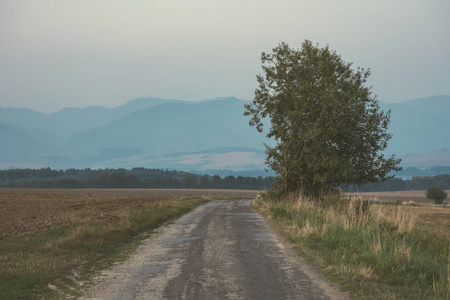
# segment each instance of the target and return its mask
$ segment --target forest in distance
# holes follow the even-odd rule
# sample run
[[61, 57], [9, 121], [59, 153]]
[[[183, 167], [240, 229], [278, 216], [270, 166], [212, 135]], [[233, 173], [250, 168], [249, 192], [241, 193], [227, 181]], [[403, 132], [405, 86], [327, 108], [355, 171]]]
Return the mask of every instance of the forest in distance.
[[273, 179], [272, 177], [255, 177], [231, 176], [221, 177], [218, 175], [202, 175], [194, 174], [182, 171], [140, 168], [134, 168], [130, 170], [122, 169], [101, 169], [97, 170], [89, 169], [78, 169], [56, 170], [48, 168], [40, 169], [20, 169], [0, 170], [0, 187], [3, 188], [170, 188], [215, 189], [231, 189], [264, 190], [271, 188]]
[[[18, 169], [0, 170], [0, 188], [55, 188], [59, 189], [70, 188], [177, 188], [200, 189], [234, 189], [257, 190], [266, 190], [271, 188], [276, 178], [272, 177], [231, 176], [207, 175], [200, 175], [182, 171], [143, 168], [123, 169], [78, 169], [56, 170], [48, 168], [40, 169]], [[442, 189], [450, 190], [450, 173], [432, 176], [414, 176], [410, 179], [393, 178], [383, 182], [368, 184], [361, 187], [354, 186], [342, 187], [343, 191], [350, 192], [402, 191], [409, 190], [425, 190], [432, 186], [438, 187]]]

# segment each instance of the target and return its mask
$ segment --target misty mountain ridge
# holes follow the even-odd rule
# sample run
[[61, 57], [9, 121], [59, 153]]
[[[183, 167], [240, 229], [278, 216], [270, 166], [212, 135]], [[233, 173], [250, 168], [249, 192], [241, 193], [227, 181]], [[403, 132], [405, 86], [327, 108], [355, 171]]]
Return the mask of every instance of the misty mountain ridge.
[[0, 123], [0, 138], [1, 142], [0, 153], [0, 157], [3, 162], [10, 161], [15, 161], [23, 159], [25, 157], [34, 160], [38, 160], [40, 156], [45, 154], [51, 151], [51, 148], [46, 145], [40, 141], [36, 138], [25, 133], [20, 130], [4, 125]]
[[107, 124], [119, 118], [137, 111], [167, 103], [189, 103], [191, 102], [178, 100], [170, 100], [148, 97], [150, 98], [140, 98], [130, 101], [123, 105], [112, 108], [107, 108], [98, 106], [94, 106], [82, 108], [64, 108], [54, 113], [46, 114], [35, 111], [31, 109], [21, 108], [4, 108], [0, 107], [0, 123], [7, 125], [20, 127], [27, 130], [43, 131], [56, 136], [62, 139], [68, 140], [73, 134], [80, 133], [93, 128]]
[[445, 149], [450, 149], [450, 118], [448, 117], [450, 112], [450, 96], [436, 96], [434, 97], [409, 100], [399, 103], [390, 103], [380, 102], [380, 106], [384, 111], [391, 110], [391, 121], [389, 127], [389, 132], [393, 134], [393, 138], [388, 142], [387, 152], [401, 157], [409, 155], [441, 151]]
[[[203, 100], [199, 102], [153, 98], [138, 98], [118, 107], [108, 108], [98, 106], [82, 108], [66, 108], [51, 114], [44, 114], [30, 109], [20, 108], [0, 108], [0, 138], [2, 145], [0, 152], [0, 168], [24, 164], [48, 166], [55, 168], [95, 168], [142, 167], [176, 169], [189, 171], [218, 170], [246, 171], [264, 168], [264, 143], [274, 144], [264, 137], [267, 131], [263, 134], [258, 133], [255, 128], [248, 125], [249, 117], [243, 116], [244, 104], [250, 102], [232, 97]], [[428, 163], [439, 163], [443, 165], [450, 165], [450, 152], [442, 154], [442, 150], [450, 148], [450, 120], [447, 116], [450, 111], [450, 96], [438, 96], [395, 103], [378, 102], [383, 110], [391, 110], [391, 122], [389, 130], [394, 136], [389, 143], [385, 153], [394, 153], [398, 157], [404, 157], [408, 165], [426, 167]], [[440, 155], [431, 154], [435, 159], [426, 158], [431, 151]]]

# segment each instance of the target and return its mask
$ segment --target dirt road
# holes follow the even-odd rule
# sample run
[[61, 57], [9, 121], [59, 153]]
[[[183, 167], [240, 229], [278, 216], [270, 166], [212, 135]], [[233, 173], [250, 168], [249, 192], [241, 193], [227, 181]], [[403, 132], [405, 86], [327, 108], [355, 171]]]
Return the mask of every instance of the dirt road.
[[202, 206], [161, 230], [141, 246], [131, 258], [98, 276], [93, 286], [87, 291], [82, 299], [343, 299], [343, 296], [316, 275], [286, 247], [268, 225], [265, 220], [251, 209], [249, 200], [216, 200]]

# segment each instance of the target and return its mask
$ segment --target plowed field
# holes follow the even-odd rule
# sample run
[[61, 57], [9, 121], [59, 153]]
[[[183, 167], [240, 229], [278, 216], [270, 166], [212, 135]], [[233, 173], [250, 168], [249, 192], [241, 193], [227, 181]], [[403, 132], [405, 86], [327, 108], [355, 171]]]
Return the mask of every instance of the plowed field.
[[[393, 192], [377, 192], [355, 193], [348, 193], [348, 195], [355, 196], [359, 196], [373, 200], [376, 200], [386, 202], [407, 202], [412, 201], [418, 204], [434, 204], [433, 200], [427, 199], [425, 195], [425, 191], [397, 191]], [[450, 195], [450, 191], [446, 191], [449, 195]], [[448, 203], [448, 198], [444, 203]]]
[[83, 223], [99, 222], [128, 215], [132, 211], [149, 202], [164, 198], [188, 196], [214, 196], [228, 198], [253, 198], [257, 195], [258, 191], [236, 190], [201, 190], [161, 189], [72, 189], [68, 190], [40, 189], [0, 189], [0, 239], [11, 238], [36, 233], [51, 228], [69, 227]]

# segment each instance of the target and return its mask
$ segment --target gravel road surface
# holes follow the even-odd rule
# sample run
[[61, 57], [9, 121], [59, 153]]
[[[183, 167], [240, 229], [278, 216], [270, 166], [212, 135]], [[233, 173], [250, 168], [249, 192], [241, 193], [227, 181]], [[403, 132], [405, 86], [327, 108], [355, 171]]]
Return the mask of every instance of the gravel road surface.
[[317, 275], [277, 236], [264, 219], [250, 208], [250, 200], [216, 200], [203, 205], [172, 224], [163, 228], [151, 238], [145, 241], [131, 258], [104, 272], [96, 278], [93, 286], [86, 291], [82, 299], [344, 299], [344, 295], [340, 293]]

